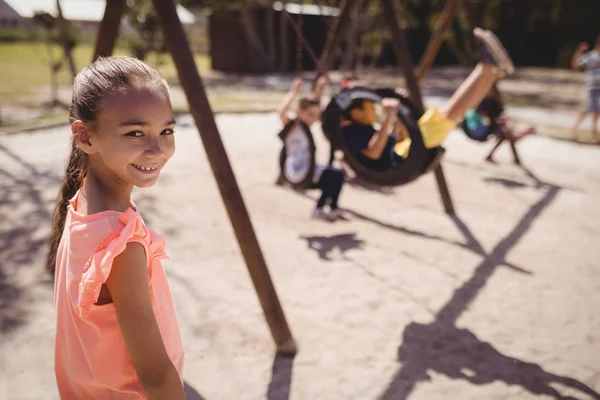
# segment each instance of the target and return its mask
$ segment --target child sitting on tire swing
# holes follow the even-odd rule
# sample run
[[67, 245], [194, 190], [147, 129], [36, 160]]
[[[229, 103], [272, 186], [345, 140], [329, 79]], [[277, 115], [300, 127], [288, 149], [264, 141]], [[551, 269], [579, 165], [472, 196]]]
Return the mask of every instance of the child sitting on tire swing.
[[[321, 189], [322, 193], [316, 204], [311, 217], [329, 221], [344, 220], [348, 219], [344, 212], [338, 207], [338, 201], [344, 182], [345, 177], [343, 171], [330, 165], [315, 165], [312, 182], [315, 188]], [[312, 94], [300, 96], [298, 103], [295, 120], [303, 123], [310, 128], [321, 116], [320, 98], [327, 79], [321, 77], [317, 81]], [[294, 146], [290, 145], [295, 133], [293, 128], [285, 139], [286, 157], [284, 167], [286, 176], [293, 175], [297, 169], [304, 171], [310, 167], [304, 164], [311, 162], [310, 148], [301, 140], [296, 140]], [[295, 96], [300, 92], [303, 82], [301, 78], [295, 78], [288, 92], [284, 98], [278, 110], [279, 117], [284, 126], [288, 125], [292, 120], [288, 115], [288, 110]], [[329, 212], [325, 211], [325, 206], [329, 205]]]
[[[466, 111], [478, 105], [487, 94], [494, 83], [500, 78], [515, 71], [510, 57], [499, 39], [491, 31], [475, 28], [473, 32], [482, 50], [482, 58], [470, 75], [455, 92], [447, 105], [439, 109], [429, 109], [417, 120], [426, 148], [432, 148], [440, 146], [457, 122], [462, 119]], [[342, 124], [342, 134], [349, 151], [367, 168], [383, 171], [400, 165], [407, 155], [410, 147], [410, 141], [405, 127], [397, 118], [399, 100], [394, 98], [384, 98], [381, 103], [383, 111], [381, 127], [378, 131], [373, 126], [377, 118], [373, 101], [359, 99], [352, 102], [346, 113], [347, 121]], [[388, 134], [396, 124], [392, 135]]]

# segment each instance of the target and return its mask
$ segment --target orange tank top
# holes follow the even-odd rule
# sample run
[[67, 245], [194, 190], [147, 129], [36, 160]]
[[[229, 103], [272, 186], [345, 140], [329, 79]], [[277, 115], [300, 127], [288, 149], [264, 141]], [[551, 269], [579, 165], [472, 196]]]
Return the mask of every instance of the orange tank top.
[[135, 205], [124, 212], [110, 211], [87, 215], [76, 212], [78, 193], [69, 203], [63, 234], [58, 248], [55, 278], [54, 299], [57, 316], [55, 354], [55, 370], [60, 399], [146, 399], [125, 345], [116, 314], [114, 304], [96, 305], [102, 284], [108, 279], [114, 258], [124, 250], [128, 242], [138, 242], [143, 245], [146, 253], [149, 281], [149, 288], [154, 312], [167, 353], [182, 378], [183, 364], [183, 347], [168, 282], [160, 260], [167, 258], [164, 239], [145, 225]]

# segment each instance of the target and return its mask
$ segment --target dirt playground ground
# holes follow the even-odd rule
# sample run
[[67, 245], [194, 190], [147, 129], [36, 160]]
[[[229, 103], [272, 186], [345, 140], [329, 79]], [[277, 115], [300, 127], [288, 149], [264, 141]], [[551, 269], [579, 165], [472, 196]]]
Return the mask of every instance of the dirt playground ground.
[[[224, 400], [239, 399], [299, 400], [444, 399], [600, 399], [600, 206], [600, 148], [533, 136], [519, 145], [525, 169], [513, 166], [506, 147], [499, 153], [497, 166], [481, 161], [492, 144], [476, 144], [456, 130], [447, 141], [447, 155], [443, 163], [458, 215], [452, 217], [444, 214], [432, 174], [410, 185], [387, 189], [346, 184], [340, 201], [352, 218], [349, 222], [328, 223], [309, 219], [317, 192], [299, 193], [276, 186], [279, 123], [274, 113], [266, 114], [219, 115], [217, 121], [299, 351], [294, 359], [276, 356], [271, 338], [195, 128], [189, 116], [181, 117], [176, 135], [178, 150], [154, 188], [135, 191], [134, 198], [148, 224], [166, 237], [171, 260], [165, 262], [173, 293], [186, 353], [185, 380], [190, 399]], [[53, 369], [54, 314], [52, 284], [42, 268], [51, 207], [63, 174], [69, 131], [67, 126], [0, 137], [0, 399], [19, 400], [57, 399]], [[326, 160], [327, 147], [320, 140], [319, 156]]]

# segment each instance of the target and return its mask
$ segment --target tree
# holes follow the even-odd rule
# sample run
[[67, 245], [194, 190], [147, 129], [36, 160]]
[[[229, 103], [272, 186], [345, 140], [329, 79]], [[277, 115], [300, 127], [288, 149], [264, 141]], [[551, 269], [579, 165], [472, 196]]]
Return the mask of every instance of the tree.
[[[61, 105], [58, 95], [58, 81], [57, 76], [65, 63], [68, 65], [73, 81], [77, 73], [77, 68], [74, 61], [72, 53], [77, 43], [71, 24], [64, 18], [59, 0], [56, 1], [57, 11], [57, 17], [45, 12], [39, 12], [34, 15], [32, 28], [35, 37], [41, 31], [45, 39], [48, 55], [48, 63], [50, 71], [51, 105]], [[53, 51], [53, 45], [57, 44], [62, 48], [63, 54], [63, 58], [55, 58]]]
[[133, 56], [141, 60], [145, 60], [152, 51], [158, 54], [166, 54], [167, 50], [159, 24], [155, 10], [150, 0], [127, 0], [125, 11], [125, 16], [136, 32], [136, 36], [131, 39], [130, 46]]

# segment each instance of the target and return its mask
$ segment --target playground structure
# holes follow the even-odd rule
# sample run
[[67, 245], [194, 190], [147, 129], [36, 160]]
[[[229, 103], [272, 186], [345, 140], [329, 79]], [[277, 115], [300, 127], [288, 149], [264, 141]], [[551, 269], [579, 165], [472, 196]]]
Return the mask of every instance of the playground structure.
[[[263, 255], [222, 142], [201, 78], [195, 65], [190, 47], [181, 23], [177, 15], [175, 5], [171, 0], [153, 0], [167, 45], [173, 57], [179, 77], [190, 107], [190, 111], [196, 123], [214, 175], [241, 250], [272, 335], [279, 352], [293, 354], [296, 350], [296, 345], [274, 287]], [[409, 99], [418, 112], [422, 113], [424, 109], [414, 65], [409, 54], [405, 36], [395, 16], [394, 2], [390, 0], [381, 0], [386, 21], [391, 31], [393, 47], [398, 61], [403, 72], [409, 93]], [[118, 35], [118, 27], [125, 8], [125, 0], [108, 0], [104, 17], [100, 25], [94, 55], [95, 57], [112, 55]], [[342, 37], [342, 31], [352, 11], [362, 1], [352, 0], [342, 0], [340, 4], [340, 15], [332, 22], [322, 54], [318, 64], [317, 76], [325, 75], [332, 61], [332, 51], [339, 43]], [[441, 35], [448, 20], [456, 10], [458, 2], [450, 0], [447, 4], [448, 11], [442, 15], [419, 69], [419, 75], [422, 76], [431, 64], [441, 41]], [[445, 211], [449, 214], [454, 215], [454, 207], [438, 156], [432, 165]], [[307, 44], [299, 39], [298, 43]]]
[[[532, 172], [507, 164], [493, 166], [480, 162], [488, 149], [460, 134], [449, 137], [444, 165], [459, 210], [457, 217], [439, 213], [433, 180], [426, 178], [385, 193], [348, 185], [342, 198], [353, 220], [333, 225], [309, 220], [300, 212], [315, 196], [273, 188], [270, 173], [279, 143], [273, 135], [281, 126], [274, 113], [217, 115], [217, 124], [274, 280], [301, 350], [295, 358], [276, 355], [254, 290], [240, 264], [241, 259], [207, 161], [198, 146], [197, 132], [188, 114], [178, 118], [176, 154], [156, 187], [133, 195], [150, 226], [167, 235], [171, 260], [164, 265], [173, 291], [186, 352], [185, 384], [202, 393], [188, 398], [232, 399], [237, 398], [286, 400], [291, 398], [442, 399], [453, 393], [459, 399], [504, 398], [600, 399], [599, 364], [592, 349], [598, 341], [598, 249], [593, 240], [600, 232], [596, 222], [600, 216], [596, 203], [600, 190], [598, 148], [535, 136], [519, 147]], [[3, 183], [8, 193], [2, 232], [2, 340], [0, 347], [7, 356], [0, 391], [10, 398], [54, 398], [53, 350], [54, 312], [51, 281], [40, 274], [48, 216], [48, 201], [54, 196], [63, 171], [67, 125], [1, 137]], [[498, 155], [499, 160], [510, 161], [508, 145]], [[317, 145], [327, 149], [327, 142], [318, 134]]]

